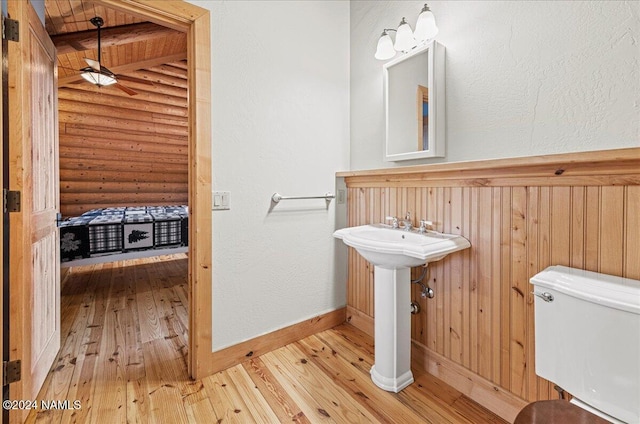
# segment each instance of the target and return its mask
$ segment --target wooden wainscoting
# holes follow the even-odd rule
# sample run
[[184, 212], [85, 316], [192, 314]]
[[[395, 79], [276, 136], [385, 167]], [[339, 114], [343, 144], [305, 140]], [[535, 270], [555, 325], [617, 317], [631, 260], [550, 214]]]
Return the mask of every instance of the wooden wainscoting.
[[[340, 173], [347, 183], [349, 226], [383, 222], [386, 216], [403, 216], [410, 211], [415, 224], [420, 219], [433, 220], [436, 230], [465, 236], [473, 247], [431, 264], [427, 282], [436, 293], [433, 299], [422, 299], [419, 286], [414, 286], [413, 299], [421, 305], [422, 312], [411, 317], [415, 359], [418, 346], [419, 362], [433, 370], [433, 365], [445, 363], [448, 370], [440, 378], [485, 405], [493, 405], [494, 411], [509, 420], [524, 402], [557, 397], [550, 382], [536, 376], [534, 368], [534, 311], [529, 278], [549, 265], [563, 265], [636, 279], [640, 276], [640, 148], [607, 151], [487, 161]], [[350, 248], [347, 320], [372, 335], [373, 301], [373, 267]], [[491, 389], [478, 391], [471, 387], [475, 378], [478, 387], [495, 386], [495, 396], [503, 397], [503, 402], [491, 398]], [[422, 268], [415, 268], [412, 274], [416, 279]]]

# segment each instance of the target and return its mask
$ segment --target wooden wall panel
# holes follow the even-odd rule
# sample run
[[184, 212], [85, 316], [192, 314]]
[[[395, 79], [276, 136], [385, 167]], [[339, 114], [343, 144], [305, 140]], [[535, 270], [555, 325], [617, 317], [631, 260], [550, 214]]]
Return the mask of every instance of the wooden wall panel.
[[[403, 217], [410, 211], [415, 225], [421, 219], [433, 220], [436, 230], [462, 235], [471, 241], [472, 248], [450, 255], [441, 261], [430, 264], [426, 283], [436, 291], [433, 299], [422, 299], [418, 285], [413, 288], [413, 300], [420, 304], [422, 312], [412, 317], [412, 338], [428, 350], [464, 367], [500, 388], [526, 401], [540, 400], [558, 397], [552, 385], [535, 375], [534, 307], [529, 280], [533, 275], [551, 265], [563, 265], [638, 279], [640, 275], [640, 149], [634, 149], [626, 164], [635, 163], [636, 173], [618, 168], [617, 161], [609, 161], [609, 174], [605, 165], [597, 164], [599, 179], [596, 185], [590, 175], [553, 180], [535, 170], [526, 171], [526, 164], [519, 165], [519, 172], [527, 173], [525, 185], [498, 168], [495, 173], [503, 172], [496, 184], [484, 179], [484, 186], [477, 186], [477, 180], [443, 174], [432, 180], [419, 173], [407, 176], [396, 169], [392, 177], [380, 175], [347, 175], [349, 226], [383, 222], [386, 215]], [[350, 248], [348, 291], [348, 307], [355, 313], [373, 318], [373, 267]], [[626, 185], [617, 185], [619, 172], [624, 172]], [[423, 269], [414, 268], [412, 278], [418, 277]], [[500, 185], [505, 181], [512, 181], [510, 185]]]
[[625, 210], [626, 222], [625, 228], [636, 229], [636, 233], [625, 233], [625, 269], [624, 273], [627, 277], [635, 279], [640, 279], [640, 237], [634, 236], [640, 229], [640, 203], [640, 186], [628, 186], [626, 194]]
[[60, 152], [60, 208], [63, 216], [73, 216], [94, 208], [113, 206], [176, 204], [186, 204], [188, 192], [188, 144], [187, 92], [185, 88], [187, 72], [179, 63], [154, 68], [152, 72], [158, 76], [152, 85], [123, 82], [138, 91], [138, 95], [130, 96], [114, 87], [98, 88], [85, 83], [59, 88]]

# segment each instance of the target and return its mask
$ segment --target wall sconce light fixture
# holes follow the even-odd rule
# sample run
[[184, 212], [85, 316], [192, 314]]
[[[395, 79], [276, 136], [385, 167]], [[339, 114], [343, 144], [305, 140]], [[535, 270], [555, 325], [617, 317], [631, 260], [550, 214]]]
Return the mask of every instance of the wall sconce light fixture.
[[[379, 60], [388, 60], [395, 56], [397, 51], [407, 52], [414, 48], [419, 44], [423, 44], [432, 39], [438, 34], [438, 28], [435, 22], [435, 18], [429, 7], [425, 4], [418, 18], [414, 32], [404, 17], [402, 19], [397, 29], [384, 29], [378, 41], [375, 58]], [[396, 32], [395, 44], [392, 40], [389, 31]]]

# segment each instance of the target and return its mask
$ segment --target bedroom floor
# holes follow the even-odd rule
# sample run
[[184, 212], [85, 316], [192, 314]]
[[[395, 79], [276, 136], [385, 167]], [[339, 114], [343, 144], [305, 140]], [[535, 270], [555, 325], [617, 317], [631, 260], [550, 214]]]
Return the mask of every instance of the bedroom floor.
[[34, 410], [26, 422], [132, 423], [137, 422], [173, 423], [250, 422], [270, 423], [283, 422], [313, 423], [318, 422], [354, 423], [505, 423], [502, 419], [426, 372], [415, 376], [417, 381], [399, 394], [387, 393], [374, 386], [368, 375], [373, 359], [373, 340], [348, 323], [314, 335], [204, 379], [192, 382], [187, 375], [187, 260], [185, 255], [173, 255], [163, 259], [151, 258], [74, 268], [63, 287], [61, 320], [63, 337], [61, 350], [40, 394], [39, 400], [80, 400], [81, 410]]

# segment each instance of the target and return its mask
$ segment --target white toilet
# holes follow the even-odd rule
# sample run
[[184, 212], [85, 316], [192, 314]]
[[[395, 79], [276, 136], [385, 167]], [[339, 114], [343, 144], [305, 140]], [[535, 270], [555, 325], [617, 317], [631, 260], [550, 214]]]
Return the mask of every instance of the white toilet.
[[640, 281], [560, 266], [551, 266], [529, 280], [534, 287], [535, 301], [535, 368], [536, 374], [556, 384], [574, 396], [571, 402], [613, 423], [640, 423]]

